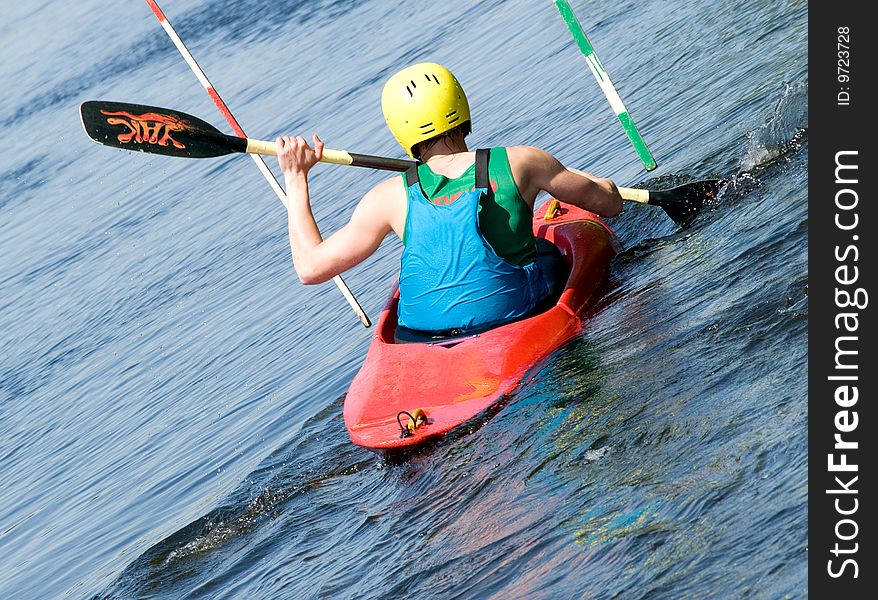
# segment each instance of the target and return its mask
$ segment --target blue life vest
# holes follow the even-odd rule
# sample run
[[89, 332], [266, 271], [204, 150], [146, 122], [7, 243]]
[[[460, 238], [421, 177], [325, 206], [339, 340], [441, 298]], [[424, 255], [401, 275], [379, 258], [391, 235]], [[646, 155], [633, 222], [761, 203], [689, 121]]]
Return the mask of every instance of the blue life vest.
[[482, 235], [478, 222], [479, 205], [482, 197], [491, 193], [488, 176], [489, 150], [476, 150], [475, 189], [463, 193], [449, 204], [437, 205], [426, 198], [421, 188], [416, 166], [405, 173], [408, 198], [405, 231], [406, 244], [401, 258], [400, 293], [398, 320], [400, 326], [420, 331], [437, 332], [481, 330], [521, 318], [532, 310], [549, 294], [538, 261], [519, 267], [500, 258]]

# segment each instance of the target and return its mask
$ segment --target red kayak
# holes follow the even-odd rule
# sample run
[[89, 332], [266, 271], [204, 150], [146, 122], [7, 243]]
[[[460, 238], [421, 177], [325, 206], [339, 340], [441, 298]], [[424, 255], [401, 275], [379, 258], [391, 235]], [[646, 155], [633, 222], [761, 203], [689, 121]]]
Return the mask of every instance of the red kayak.
[[552, 200], [534, 218], [534, 234], [555, 244], [570, 269], [569, 277], [557, 303], [543, 313], [478, 334], [432, 343], [395, 343], [394, 336], [397, 325], [398, 289], [395, 285], [379, 320], [364, 363], [348, 390], [344, 405], [344, 419], [351, 441], [381, 454], [413, 447], [434, 439], [477, 416], [499, 401], [519, 384], [526, 372], [583, 330], [583, 316], [612, 259], [619, 250], [618, 240], [610, 229], [596, 214]]

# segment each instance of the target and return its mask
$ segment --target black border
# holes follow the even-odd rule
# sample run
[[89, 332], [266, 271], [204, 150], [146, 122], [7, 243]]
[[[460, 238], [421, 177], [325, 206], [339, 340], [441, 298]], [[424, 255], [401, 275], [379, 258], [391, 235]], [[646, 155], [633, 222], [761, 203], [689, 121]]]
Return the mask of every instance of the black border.
[[[874, 282], [878, 228], [875, 206], [878, 196], [871, 185], [878, 167], [874, 150], [878, 99], [873, 81], [876, 68], [876, 31], [865, 2], [841, 2], [813, 2], [809, 3], [809, 282], [809, 570], [809, 595], [816, 598], [873, 598], [878, 592], [874, 583], [878, 566], [874, 546], [878, 541], [874, 528], [875, 496], [874, 461], [875, 406], [878, 363], [872, 350], [876, 346], [875, 313], [878, 297]], [[836, 340], [839, 335], [856, 335], [856, 355], [859, 401], [847, 410], [857, 411], [858, 423], [856, 430], [844, 434], [844, 439], [858, 442], [858, 449], [848, 452], [848, 462], [859, 465], [856, 474], [829, 473], [827, 456], [833, 451], [836, 413], [844, 409], [835, 403], [834, 393], [839, 383], [826, 379], [835, 373]], [[851, 508], [854, 495], [827, 494], [827, 490], [836, 489], [835, 474], [845, 481], [856, 475], [858, 510], [850, 517], [857, 522], [857, 538], [839, 545], [858, 543], [857, 553], [836, 558], [831, 552], [836, 542], [835, 525], [843, 517], [836, 512], [834, 500], [841, 497], [842, 508]], [[853, 188], [859, 198], [855, 210], [859, 220], [856, 230], [843, 231], [835, 225], [837, 191]], [[861, 286], [869, 295], [868, 304], [863, 310], [838, 308], [835, 299], [836, 288], [854, 290]], [[835, 183], [836, 152], [858, 151], [844, 160], [858, 164], [856, 185]], [[836, 330], [836, 315], [841, 312], [857, 312], [859, 327], [855, 334]], [[846, 556], [858, 562], [858, 578], [852, 578], [853, 566], [848, 564], [840, 578], [831, 578], [826, 569], [830, 558], [838, 568]], [[858, 281], [845, 287], [836, 282], [836, 269], [846, 264], [849, 276], [858, 266]], [[850, 56], [840, 55], [839, 27], [850, 27]], [[849, 59], [850, 82], [839, 82], [839, 58]], [[835, 258], [852, 244], [858, 247], [858, 260], [854, 263], [855, 251], [848, 252], [846, 261]], [[851, 93], [849, 106], [838, 105], [838, 93], [844, 91]], [[847, 524], [841, 529], [843, 534], [853, 531], [853, 525]], [[854, 197], [845, 191], [841, 199], [849, 201]], [[843, 218], [853, 217], [850, 211], [841, 213]]]

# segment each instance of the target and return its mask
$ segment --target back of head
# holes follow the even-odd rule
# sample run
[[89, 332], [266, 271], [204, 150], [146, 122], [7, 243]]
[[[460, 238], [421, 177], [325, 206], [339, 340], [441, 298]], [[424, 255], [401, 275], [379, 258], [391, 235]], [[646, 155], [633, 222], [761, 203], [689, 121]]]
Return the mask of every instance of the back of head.
[[411, 157], [416, 158], [415, 147], [420, 143], [442, 135], [460, 126], [465, 136], [471, 128], [471, 119], [469, 105], [460, 83], [448, 69], [436, 63], [421, 63], [406, 68], [392, 76], [385, 85], [382, 94], [382, 109], [388, 126], [396, 139]]

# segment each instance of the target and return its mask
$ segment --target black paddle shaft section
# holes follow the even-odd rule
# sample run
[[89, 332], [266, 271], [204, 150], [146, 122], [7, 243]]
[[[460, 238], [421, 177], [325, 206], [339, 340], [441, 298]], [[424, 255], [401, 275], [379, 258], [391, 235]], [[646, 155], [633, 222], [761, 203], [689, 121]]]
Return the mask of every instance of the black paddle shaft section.
[[352, 160], [351, 166], [356, 166], [383, 170], [403, 172], [418, 164], [414, 161], [399, 159], [353, 153], [348, 153]]
[[184, 158], [208, 158], [246, 151], [247, 139], [224, 134], [210, 124], [191, 115], [163, 108], [137, 104], [102, 101], [89, 101], [82, 104], [80, 108], [83, 125], [87, 134], [98, 143], [116, 148]]

